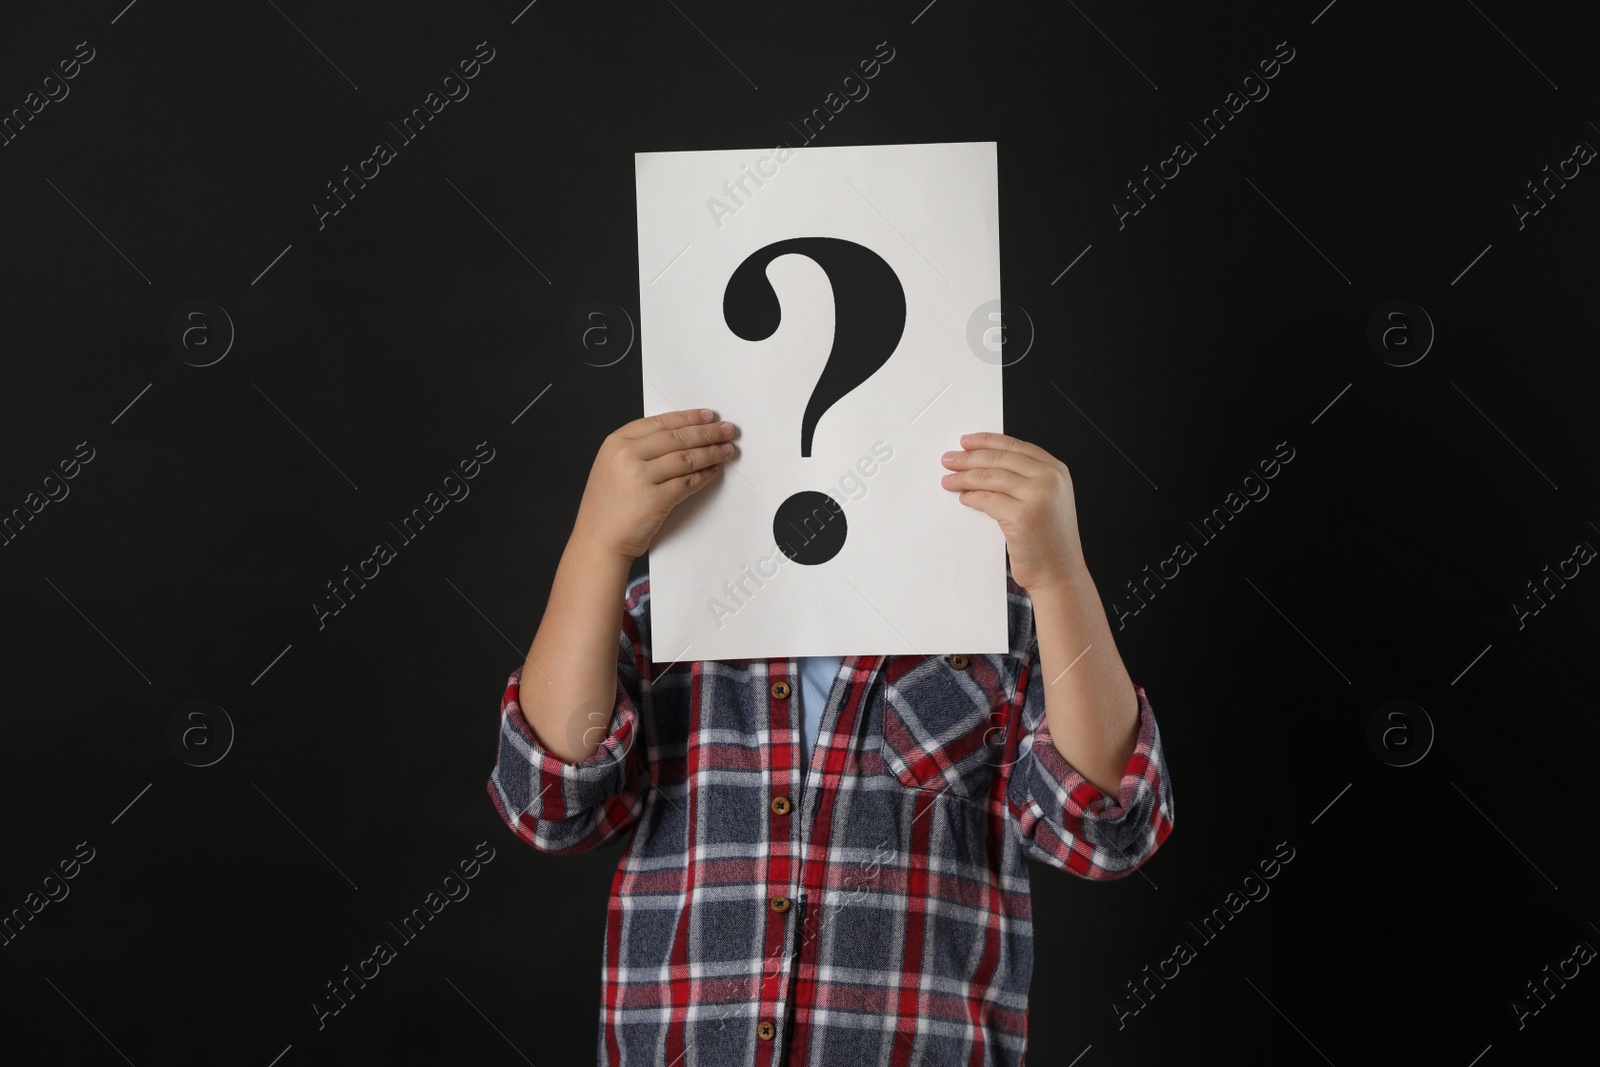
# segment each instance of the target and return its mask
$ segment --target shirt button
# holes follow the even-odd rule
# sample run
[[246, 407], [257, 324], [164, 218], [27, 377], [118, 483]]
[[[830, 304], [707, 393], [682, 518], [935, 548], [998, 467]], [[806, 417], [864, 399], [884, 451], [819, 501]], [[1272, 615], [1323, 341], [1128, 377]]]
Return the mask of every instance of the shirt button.
[[775, 1034], [775, 1025], [769, 1020], [761, 1020], [758, 1025], [757, 1032], [759, 1038], [763, 1040], [772, 1040]]
[[789, 898], [785, 896], [777, 896], [770, 899], [770, 906], [773, 911], [781, 913], [785, 912], [789, 909], [791, 902]]
[[785, 699], [790, 695], [791, 689], [790, 685], [785, 681], [779, 681], [773, 683], [770, 687], [770, 691], [773, 697], [777, 699]]
[[968, 658], [964, 655], [957, 654], [950, 656], [948, 661], [951, 667], [957, 670], [965, 670], [968, 665]]
[[781, 795], [773, 798], [770, 806], [773, 813], [780, 816], [788, 814], [791, 810], [792, 805], [789, 799], [785, 796]]

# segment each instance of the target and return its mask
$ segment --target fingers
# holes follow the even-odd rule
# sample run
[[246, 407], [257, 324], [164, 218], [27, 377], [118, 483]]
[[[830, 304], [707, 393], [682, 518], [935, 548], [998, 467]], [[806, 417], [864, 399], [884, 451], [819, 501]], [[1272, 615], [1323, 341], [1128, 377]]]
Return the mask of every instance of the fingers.
[[716, 422], [713, 410], [696, 408], [664, 412], [627, 423], [615, 433], [633, 462], [643, 461], [647, 479], [672, 507], [702, 488], [720, 473], [721, 465], [734, 456], [735, 450], [730, 440], [737, 429], [727, 421]]
[[717, 444], [706, 445], [669, 452], [647, 462], [645, 466], [648, 479], [652, 483], [657, 484], [717, 465], [732, 457], [735, 448], [731, 443], [724, 441]]
[[1025, 456], [1049, 465], [1056, 465], [1059, 461], [1039, 446], [1007, 435], [998, 433], [979, 432], [962, 435], [960, 442], [964, 449], [985, 451], [1006, 452], [1019, 456]]
[[1038, 477], [1057, 465], [1053, 462], [1047, 463], [1021, 451], [984, 447], [944, 453], [940, 460], [947, 469], [954, 471], [967, 471], [989, 469], [1010, 471], [1023, 476]]
[[670, 507], [675, 507], [688, 497], [703, 488], [717, 477], [722, 471], [722, 465], [705, 467], [678, 477], [671, 478], [661, 484], [657, 491], [665, 493]]
[[709, 446], [713, 447], [730, 439], [736, 430], [731, 423], [724, 421], [715, 423], [691, 423], [680, 426], [668, 426], [631, 441], [637, 456], [648, 461], [667, 456], [673, 452]]
[[635, 420], [620, 427], [617, 433], [624, 438], [643, 438], [664, 429], [675, 429], [697, 424], [710, 423], [714, 417], [710, 409], [697, 408], [665, 412]]
[[959, 503], [984, 513], [999, 522], [1004, 523], [1016, 521], [1022, 514], [1024, 505], [1016, 497], [1001, 492], [981, 490], [964, 490], [957, 495]]
[[940, 483], [946, 490], [959, 491], [970, 490], [1000, 493], [1020, 498], [1027, 494], [1030, 479], [1025, 475], [1001, 466], [982, 466], [945, 474]]

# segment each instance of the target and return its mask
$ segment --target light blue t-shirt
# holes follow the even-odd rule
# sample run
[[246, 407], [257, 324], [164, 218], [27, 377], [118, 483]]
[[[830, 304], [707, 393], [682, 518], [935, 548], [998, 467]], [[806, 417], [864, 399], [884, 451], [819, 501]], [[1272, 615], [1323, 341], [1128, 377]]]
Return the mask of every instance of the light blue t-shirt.
[[808, 768], [829, 694], [843, 661], [843, 656], [796, 657], [801, 679], [802, 766]]

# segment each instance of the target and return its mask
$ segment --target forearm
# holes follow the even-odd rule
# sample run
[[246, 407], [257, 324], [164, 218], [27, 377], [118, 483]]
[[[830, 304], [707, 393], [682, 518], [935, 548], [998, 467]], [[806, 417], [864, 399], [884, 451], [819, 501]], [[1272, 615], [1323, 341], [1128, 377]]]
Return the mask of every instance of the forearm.
[[593, 542], [575, 532], [564, 551], [554, 577], [544, 614], [524, 664], [520, 685], [521, 711], [538, 739], [551, 754], [569, 762], [578, 762], [593, 755], [606, 734], [617, 687], [617, 650], [630, 564], [624, 555], [591, 547]]
[[1116, 649], [1105, 611], [1087, 568], [1079, 564], [1069, 576], [1047, 587], [1028, 590], [1032, 602], [1042, 675], [1030, 683], [1045, 685], [1045, 707], [1051, 738], [1063, 758], [1106, 795], [1116, 798], [1122, 773], [1136, 746], [1139, 703], [1130, 677]]

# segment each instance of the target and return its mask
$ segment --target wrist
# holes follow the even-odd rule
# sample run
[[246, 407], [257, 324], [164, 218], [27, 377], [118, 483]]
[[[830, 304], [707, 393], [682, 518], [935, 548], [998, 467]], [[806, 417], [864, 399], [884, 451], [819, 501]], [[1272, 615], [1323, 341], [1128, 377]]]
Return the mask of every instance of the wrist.
[[579, 562], [608, 568], [620, 564], [625, 570], [631, 567], [636, 555], [612, 543], [607, 539], [594, 533], [580, 517], [575, 523], [564, 550], [564, 554]]
[[626, 575], [636, 558], [625, 551], [607, 545], [591, 538], [584, 537], [575, 531], [574, 536], [570, 538], [563, 552], [563, 559], [586, 572], [608, 575], [619, 573]]
[[1070, 595], [1074, 595], [1087, 585], [1092, 587], [1092, 579], [1086, 564], [1080, 553], [1074, 556], [1064, 564], [1051, 570], [1047, 573], [1036, 577], [1032, 583], [1023, 585], [1031, 597], [1047, 596], [1059, 593]]

